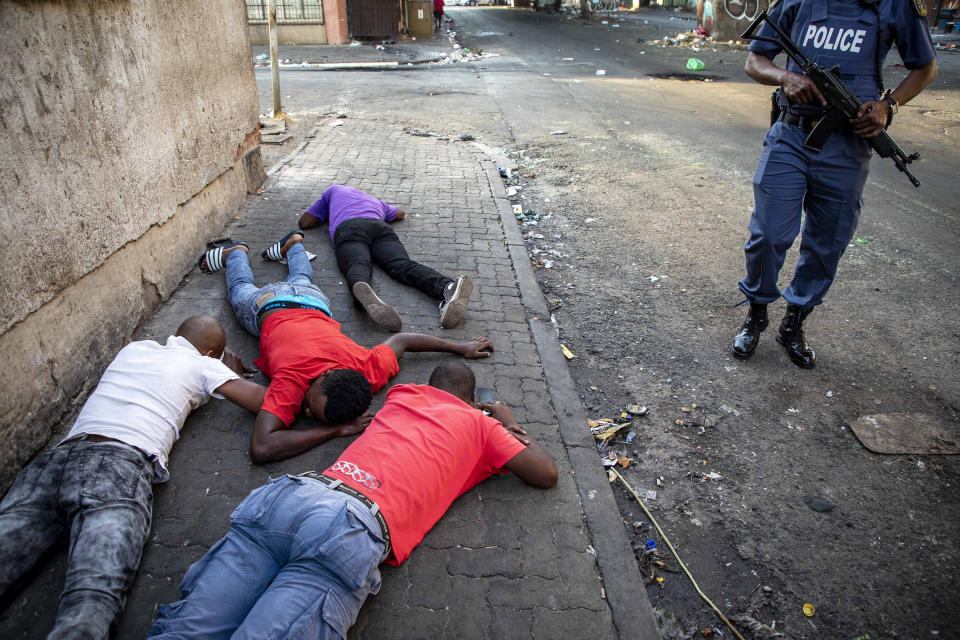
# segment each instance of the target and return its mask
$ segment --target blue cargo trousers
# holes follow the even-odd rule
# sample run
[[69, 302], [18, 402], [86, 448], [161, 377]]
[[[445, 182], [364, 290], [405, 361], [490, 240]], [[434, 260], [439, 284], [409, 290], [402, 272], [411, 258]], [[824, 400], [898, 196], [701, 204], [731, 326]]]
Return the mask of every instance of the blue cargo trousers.
[[232, 513], [229, 532], [186, 572], [180, 586], [183, 599], [160, 607], [148, 639], [231, 640], [333, 639], [344, 638], [368, 595], [379, 591], [381, 580], [379, 566], [386, 548], [379, 525], [372, 511], [364, 503], [311, 478], [282, 476], [253, 491]]

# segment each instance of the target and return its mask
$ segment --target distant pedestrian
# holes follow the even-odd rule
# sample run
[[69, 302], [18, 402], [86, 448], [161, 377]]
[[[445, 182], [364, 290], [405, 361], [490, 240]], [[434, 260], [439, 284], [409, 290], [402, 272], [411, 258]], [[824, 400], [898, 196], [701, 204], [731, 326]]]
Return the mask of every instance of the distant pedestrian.
[[433, 5], [434, 9], [433, 12], [435, 25], [438, 32], [442, 27], [442, 23], [444, 15], [444, 8], [445, 4], [444, 0], [433, 0]]
[[36, 456], [20, 473], [0, 505], [0, 597], [9, 598], [11, 589], [57, 541], [70, 539], [66, 576], [54, 625], [48, 638], [107, 638], [135, 576], [152, 520], [152, 484], [169, 480], [168, 457], [189, 413], [213, 396], [227, 399], [252, 412], [258, 412], [266, 389], [242, 377], [249, 371], [237, 356], [225, 347], [225, 333], [213, 317], [198, 315], [190, 317], [162, 344], [149, 340], [131, 342], [118, 353], [87, 400], [66, 438], [57, 446]]
[[473, 285], [469, 277], [461, 276], [455, 280], [411, 259], [403, 245], [387, 223], [404, 220], [405, 211], [361, 191], [342, 185], [333, 185], [324, 191], [320, 199], [308, 208], [298, 221], [300, 229], [309, 229], [328, 221], [330, 238], [334, 248], [338, 264], [354, 297], [376, 324], [392, 332], [401, 331], [402, 321], [395, 309], [381, 300], [371, 287], [373, 262], [383, 268], [392, 278], [415, 288], [439, 301], [440, 323], [443, 328], [457, 327], [465, 316]]
[[[501, 402], [474, 404], [474, 374], [463, 363], [447, 361], [434, 370], [427, 385], [404, 384], [393, 387], [370, 426], [323, 472], [276, 478], [251, 493], [233, 512], [228, 533], [186, 572], [180, 585], [183, 600], [157, 608], [157, 618], [147, 637], [168, 640], [189, 638], [326, 639], [345, 638], [366, 598], [381, 588], [380, 562], [396, 566], [405, 561], [427, 533], [459, 496], [491, 476], [512, 472], [528, 485], [546, 490], [557, 483], [557, 468], [550, 454], [518, 425], [510, 409]], [[521, 508], [519, 502], [492, 500], [495, 509]]]

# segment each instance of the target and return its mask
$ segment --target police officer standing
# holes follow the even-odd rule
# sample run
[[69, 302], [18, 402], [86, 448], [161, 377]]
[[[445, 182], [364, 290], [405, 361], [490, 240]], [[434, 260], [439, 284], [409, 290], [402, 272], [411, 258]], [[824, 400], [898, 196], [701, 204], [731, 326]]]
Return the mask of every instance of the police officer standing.
[[[816, 355], [803, 336], [803, 321], [821, 301], [836, 275], [837, 265], [857, 226], [871, 152], [867, 140], [889, 126], [899, 107], [918, 95], [936, 76], [937, 67], [922, 0], [772, 0], [769, 15], [813, 61], [826, 68], [838, 65], [844, 81], [864, 104], [847, 128], [831, 134], [819, 153], [803, 148], [803, 141], [824, 112], [825, 99], [812, 81], [805, 77], [791, 58], [784, 69], [772, 63], [781, 47], [767, 41], [752, 41], [744, 71], [758, 83], [779, 87], [775, 95], [781, 113], [768, 132], [754, 182], [755, 206], [749, 226], [750, 237], [745, 246], [746, 275], [738, 284], [750, 304], [746, 320], [732, 343], [734, 356], [744, 359], [752, 355], [768, 322], [767, 305], [782, 295], [776, 282], [787, 251], [801, 230], [801, 210], [806, 213], [799, 250], [800, 254], [793, 280], [782, 293], [788, 305], [776, 337], [797, 367], [814, 368]], [[882, 63], [894, 42], [909, 74], [894, 90], [883, 93]], [[764, 24], [758, 35], [776, 37], [770, 25]]]

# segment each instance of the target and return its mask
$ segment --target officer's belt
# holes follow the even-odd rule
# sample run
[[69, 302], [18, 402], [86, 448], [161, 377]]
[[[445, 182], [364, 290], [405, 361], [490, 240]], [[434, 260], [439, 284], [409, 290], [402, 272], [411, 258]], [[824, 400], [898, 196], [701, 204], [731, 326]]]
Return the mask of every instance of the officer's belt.
[[799, 127], [806, 132], [811, 131], [818, 123], [822, 116], [802, 116], [791, 113], [788, 111], [782, 111], [778, 119], [786, 124]]
[[384, 557], [388, 556], [391, 550], [391, 539], [389, 529], [384, 516], [376, 503], [361, 492], [346, 484], [341, 480], [310, 471], [299, 475], [314, 479], [324, 483], [333, 490], [342, 492], [358, 500], [366, 506], [372, 512], [380, 526], [383, 539], [385, 543]]

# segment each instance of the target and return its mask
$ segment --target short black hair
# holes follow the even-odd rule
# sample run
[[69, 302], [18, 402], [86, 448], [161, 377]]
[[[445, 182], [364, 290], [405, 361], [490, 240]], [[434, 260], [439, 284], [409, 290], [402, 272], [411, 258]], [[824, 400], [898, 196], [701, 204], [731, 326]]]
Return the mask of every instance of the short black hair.
[[347, 369], [336, 369], [328, 372], [323, 381], [323, 389], [326, 399], [323, 418], [330, 425], [340, 424], [358, 417], [368, 409], [372, 400], [371, 384], [359, 371]]
[[474, 395], [475, 377], [471, 369], [461, 362], [451, 359], [443, 362], [435, 367], [428, 381], [429, 385], [447, 392], [467, 402], [471, 401]]

